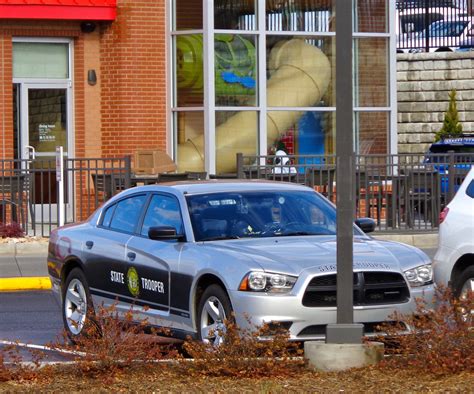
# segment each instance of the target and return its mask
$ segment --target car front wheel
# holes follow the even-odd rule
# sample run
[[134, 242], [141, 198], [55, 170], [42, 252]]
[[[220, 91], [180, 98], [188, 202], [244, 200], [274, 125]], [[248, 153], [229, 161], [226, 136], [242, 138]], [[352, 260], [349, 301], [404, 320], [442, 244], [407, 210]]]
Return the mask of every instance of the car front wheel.
[[470, 266], [462, 272], [462, 273], [458, 278], [455, 284], [454, 292], [457, 297], [461, 298], [465, 298], [469, 291], [474, 292], [474, 266]]
[[63, 290], [63, 309], [62, 307], [64, 325], [69, 338], [73, 341], [83, 335], [86, 328], [92, 312], [92, 304], [89, 290], [86, 278], [82, 270], [78, 268], [74, 268], [67, 277], [64, 289]]
[[214, 346], [218, 346], [223, 343], [225, 331], [226, 330], [225, 323], [228, 320], [232, 318], [232, 308], [230, 300], [224, 289], [218, 285], [212, 285], [207, 287], [201, 297], [198, 308], [198, 331], [199, 339], [205, 343], [209, 343]]

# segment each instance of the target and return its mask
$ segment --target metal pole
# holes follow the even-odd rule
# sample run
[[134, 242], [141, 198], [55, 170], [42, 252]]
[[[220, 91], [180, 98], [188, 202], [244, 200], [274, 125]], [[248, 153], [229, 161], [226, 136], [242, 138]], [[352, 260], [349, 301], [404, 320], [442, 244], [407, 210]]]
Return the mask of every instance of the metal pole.
[[448, 167], [446, 171], [444, 172], [448, 174], [448, 193], [447, 200], [446, 204], [450, 202], [454, 196], [455, 192], [455, 174], [456, 170], [455, 165], [455, 159], [454, 152], [455, 151], [452, 150], [448, 151], [448, 155], [449, 153]]
[[56, 176], [58, 191], [58, 225], [62, 227], [65, 223], [65, 218], [64, 211], [65, 213], [64, 198], [64, 171], [63, 150], [63, 146], [56, 146]]
[[337, 207], [337, 324], [327, 325], [326, 343], [361, 343], [363, 326], [359, 324], [353, 324], [353, 229], [355, 206], [355, 163], [353, 119], [353, 42], [352, 38], [353, 30], [353, 0], [337, 1], [336, 2], [336, 140], [336, 163], [337, 167], [336, 176], [337, 193], [336, 197]]

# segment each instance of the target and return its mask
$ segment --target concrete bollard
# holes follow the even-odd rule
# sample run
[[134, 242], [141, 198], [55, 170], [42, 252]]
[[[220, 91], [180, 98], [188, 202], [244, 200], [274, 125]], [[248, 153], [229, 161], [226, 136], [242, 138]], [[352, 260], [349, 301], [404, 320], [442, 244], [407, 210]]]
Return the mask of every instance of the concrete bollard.
[[382, 360], [384, 355], [384, 344], [379, 342], [372, 342], [361, 344], [341, 344], [327, 343], [320, 341], [307, 341], [304, 345], [304, 357], [307, 362], [308, 368], [321, 371], [341, 371], [353, 368], [360, 368], [369, 365], [375, 364]]

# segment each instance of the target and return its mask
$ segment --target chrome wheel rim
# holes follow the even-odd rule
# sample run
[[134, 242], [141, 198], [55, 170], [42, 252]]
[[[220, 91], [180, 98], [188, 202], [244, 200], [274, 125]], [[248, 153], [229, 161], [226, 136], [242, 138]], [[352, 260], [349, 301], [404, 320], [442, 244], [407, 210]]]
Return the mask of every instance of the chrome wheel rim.
[[[464, 284], [460, 292], [460, 301], [467, 300], [467, 298], [469, 293], [474, 294], [474, 278], [469, 278]], [[470, 313], [465, 309], [467, 308], [462, 308], [462, 312], [463, 318], [466, 322], [467, 321], [474, 316], [474, 310], [471, 310]]]
[[223, 343], [224, 339], [223, 335], [225, 332], [225, 326], [224, 321], [226, 320], [226, 316], [224, 308], [218, 297], [212, 296], [205, 301], [201, 315], [200, 328], [201, 338], [204, 343], [209, 343], [215, 346], [218, 346]]
[[86, 319], [87, 309], [87, 298], [84, 286], [81, 281], [77, 279], [73, 279], [69, 284], [66, 292], [64, 304], [66, 321], [69, 329], [72, 334], [77, 335], [81, 332]]

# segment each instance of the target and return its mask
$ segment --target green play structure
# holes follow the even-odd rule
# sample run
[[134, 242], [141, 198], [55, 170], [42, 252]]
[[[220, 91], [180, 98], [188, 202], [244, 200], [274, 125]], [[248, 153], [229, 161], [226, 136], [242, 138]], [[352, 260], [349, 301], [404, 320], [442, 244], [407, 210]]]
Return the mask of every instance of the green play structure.
[[[229, 96], [254, 95], [255, 91], [256, 59], [255, 46], [250, 40], [240, 35], [224, 34], [215, 34], [215, 90], [217, 96], [225, 95]], [[176, 38], [177, 44], [177, 84], [179, 89], [188, 89], [194, 92], [202, 92], [203, 86], [203, 38], [199, 33], [192, 35], [181, 35]]]

